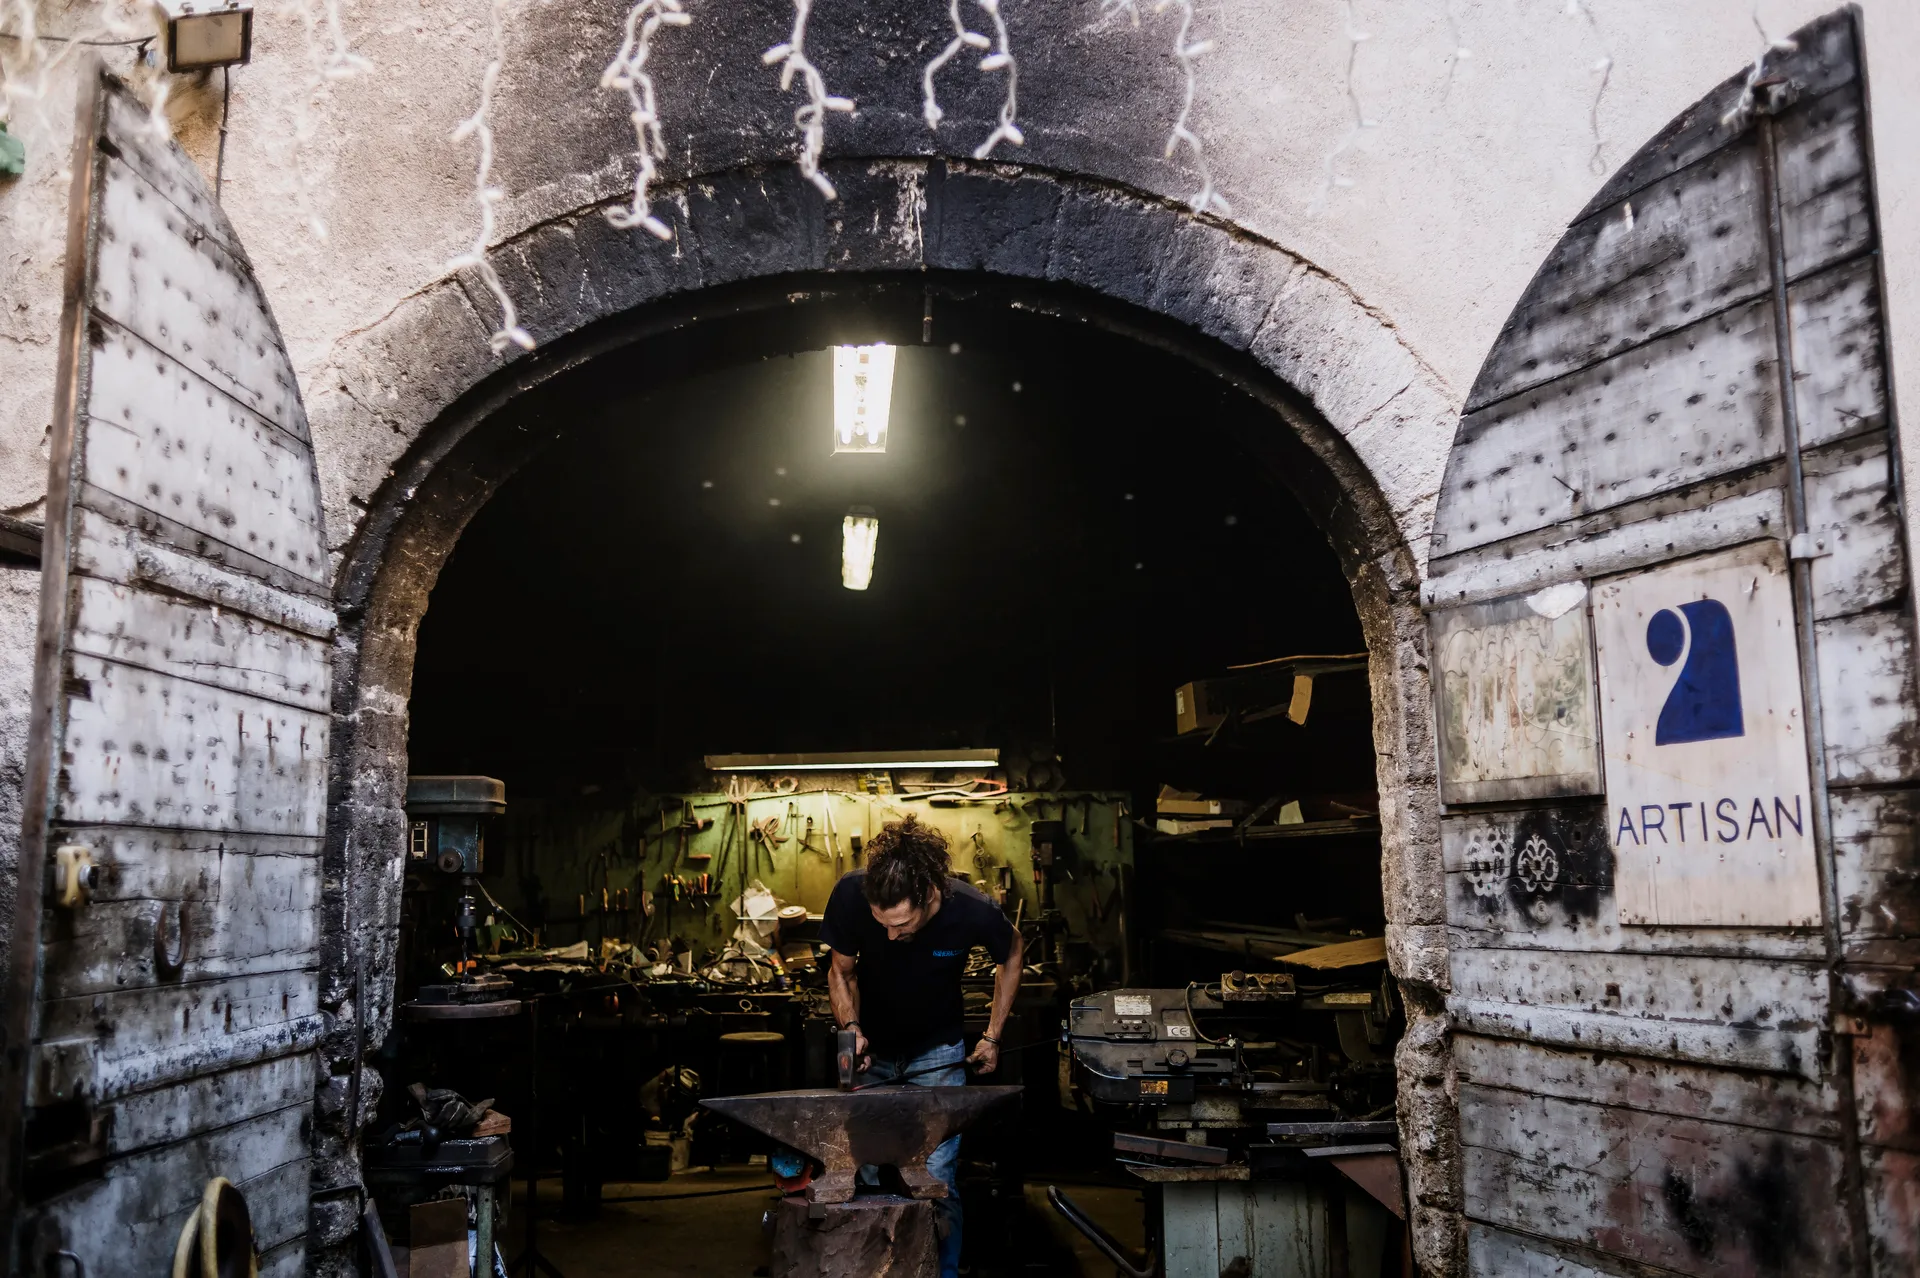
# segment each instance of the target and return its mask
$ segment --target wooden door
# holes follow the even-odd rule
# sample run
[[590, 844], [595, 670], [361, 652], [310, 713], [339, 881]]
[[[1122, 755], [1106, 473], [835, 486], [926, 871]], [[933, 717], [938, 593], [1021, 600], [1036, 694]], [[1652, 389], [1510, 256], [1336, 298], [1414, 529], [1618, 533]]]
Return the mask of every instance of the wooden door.
[[317, 1002], [319, 860], [324, 823], [332, 615], [315, 463], [293, 370], [245, 253], [200, 173], [120, 82], [100, 72], [84, 101], [76, 150], [20, 880], [0, 1065], [0, 1147], [8, 1151], [0, 1201], [13, 1226], [17, 1273], [165, 1274], [182, 1224], [211, 1176], [230, 1179], [247, 1197], [266, 1274], [303, 1269]]
[[1440, 500], [1429, 586], [1468, 1249], [1472, 1274], [1673, 1272], [1709, 1276], [1916, 1273], [1919, 1033], [1913, 1017], [1920, 916], [1913, 599], [1891, 399], [1859, 15], [1846, 9], [1810, 25], [1679, 117], [1607, 183], [1547, 259], [1486, 360], [1461, 421]]

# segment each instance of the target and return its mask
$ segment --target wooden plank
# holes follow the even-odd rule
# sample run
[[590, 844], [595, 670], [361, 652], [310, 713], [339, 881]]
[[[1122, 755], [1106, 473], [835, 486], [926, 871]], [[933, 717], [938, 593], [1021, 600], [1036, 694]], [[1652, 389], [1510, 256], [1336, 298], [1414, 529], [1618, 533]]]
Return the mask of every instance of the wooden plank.
[[1920, 793], [1912, 790], [1837, 790], [1832, 791], [1831, 806], [1835, 864], [1843, 934], [1851, 944], [1874, 938], [1920, 938], [1920, 860], [1915, 853], [1920, 844]]
[[1508, 949], [1457, 949], [1448, 954], [1452, 989], [1448, 1002], [1460, 1028], [1488, 1036], [1813, 1076], [1820, 1070], [1819, 1037], [1828, 1020], [1825, 973], [1815, 964], [1667, 954], [1578, 954], [1562, 951]]
[[42, 997], [56, 999], [112, 991], [312, 968], [318, 963], [320, 882], [319, 841], [303, 856], [256, 855], [242, 836], [232, 845], [188, 855], [169, 855], [162, 847], [187, 841], [162, 835], [138, 844], [147, 855], [130, 856], [123, 864], [139, 868], [122, 878], [157, 877], [145, 872], [158, 860], [167, 867], [178, 891], [137, 896], [114, 884], [112, 853], [102, 857], [109, 883], [83, 909], [58, 912], [49, 919], [43, 937]]
[[1807, 1278], [1852, 1272], [1843, 1257], [1848, 1229], [1832, 1188], [1841, 1178], [1837, 1145], [1813, 1138], [1462, 1084], [1460, 1095], [1466, 1211], [1477, 1220], [1600, 1249], [1636, 1261], [1709, 1278], [1776, 1274]]
[[195, 1140], [167, 1146], [108, 1162], [99, 1178], [86, 1181], [38, 1208], [45, 1227], [60, 1230], [60, 1246], [76, 1254], [88, 1275], [163, 1274], [170, 1272], [173, 1248], [186, 1217], [197, 1206], [207, 1181], [221, 1175], [236, 1183], [246, 1198], [259, 1244], [270, 1247], [301, 1235], [307, 1226], [309, 1177], [304, 1125], [309, 1106], [297, 1105], [226, 1127]]
[[313, 712], [327, 713], [330, 649], [325, 643], [207, 603], [198, 602], [80, 575], [74, 579], [70, 650]]
[[1789, 287], [1789, 310], [1795, 344], [1796, 398], [1802, 447], [1813, 447], [1865, 432], [1886, 429], [1888, 422], [1886, 381], [1882, 343], [1884, 320], [1880, 300], [1875, 257], [1862, 257], [1797, 281]]
[[[1751, 133], [1642, 189], [1626, 201], [1573, 225], [1555, 247], [1503, 329], [1468, 399], [1469, 412], [1586, 367], [1721, 310], [1763, 295], [1770, 285], [1756, 144]], [[1871, 242], [1871, 223], [1846, 214], [1848, 183], [1859, 184], [1864, 173], [1854, 90], [1849, 86], [1782, 119], [1777, 150], [1783, 178], [1783, 211], [1791, 274], [1802, 275], [1866, 250]]]
[[1633, 197], [1631, 221], [1622, 208], [1574, 225], [1551, 252], [1497, 340], [1467, 404], [1471, 411], [1590, 365], [1709, 313], [1762, 295], [1768, 280], [1755, 145], [1748, 137], [1643, 190]]
[[200, 1075], [183, 1082], [127, 1096], [111, 1106], [112, 1116], [108, 1128], [108, 1152], [115, 1157], [201, 1135], [235, 1121], [235, 1117], [266, 1114], [312, 1103], [317, 1077], [317, 1062], [313, 1052], [303, 1052], [228, 1070]]
[[1604, 1259], [1589, 1252], [1584, 1259], [1573, 1246], [1524, 1236], [1471, 1220], [1467, 1224], [1467, 1278], [1621, 1278], [1621, 1271], [1613, 1265], [1598, 1269], [1586, 1261], [1607, 1265]]
[[1453, 1057], [1460, 1080], [1481, 1086], [1700, 1120], [1736, 1124], [1838, 1141], [1844, 1121], [1830, 1078], [1811, 1079], [1789, 1075], [1739, 1071], [1684, 1062], [1563, 1049], [1541, 1044], [1458, 1033], [1453, 1040]]
[[[1487, 814], [1451, 814], [1442, 820], [1442, 863], [1447, 885], [1447, 921], [1451, 927], [1482, 934], [1486, 944], [1539, 948], [1618, 949], [1600, 942], [1610, 928], [1618, 934], [1612, 889], [1613, 858], [1602, 804], [1576, 802]], [[1534, 936], [1556, 938], [1542, 945], [1531, 944]]]
[[59, 823], [131, 824], [316, 837], [323, 833], [329, 716], [77, 654], [70, 658], [66, 760], [60, 774]]
[[1522, 905], [1497, 898], [1491, 901], [1476, 895], [1465, 873], [1446, 876], [1449, 907], [1448, 945], [1462, 949], [1524, 949], [1579, 954], [1624, 953], [1815, 962], [1824, 958], [1824, 944], [1817, 930], [1621, 925], [1612, 885], [1584, 888], [1566, 883], [1542, 899]]
[[306, 1236], [302, 1234], [259, 1256], [258, 1278], [299, 1278], [306, 1273]]
[[327, 564], [310, 449], [231, 397], [225, 390], [116, 325], [103, 321], [95, 329], [89, 414], [85, 435], [88, 484], [184, 525], [203, 536], [278, 565], [324, 586]]
[[1906, 1151], [1869, 1148], [1863, 1152], [1870, 1235], [1876, 1258], [1876, 1273], [1892, 1275], [1920, 1273], [1920, 1155]]
[[237, 254], [243, 252], [214, 195], [198, 172], [183, 171], [171, 147], [168, 134], [154, 128], [149, 110], [124, 95], [115, 94], [108, 97], [105, 134], [112, 140], [112, 154], [167, 199], [191, 223]]
[[210, 1072], [307, 1050], [322, 1030], [316, 973], [311, 969], [213, 980], [190, 985], [147, 988], [48, 1001], [43, 1006], [36, 1078], [40, 1104], [58, 1100], [67, 1088], [86, 1083], [95, 1100], [105, 1100]]
[[1565, 581], [1597, 577], [1662, 563], [1677, 557], [1721, 549], [1785, 531], [1784, 499], [1779, 487], [1766, 487], [1757, 491], [1740, 493], [1701, 505], [1684, 506], [1647, 518], [1618, 522], [1599, 520], [1589, 527], [1564, 529], [1565, 535], [1527, 549], [1504, 550], [1497, 546], [1449, 560], [1422, 587], [1423, 603], [1430, 607], [1476, 602], [1532, 591]]
[[1825, 620], [1893, 603], [1902, 594], [1907, 576], [1892, 452], [1884, 435], [1877, 433], [1806, 454], [1803, 460], [1809, 529], [1823, 553], [1810, 562], [1810, 571], [1816, 620]]
[[297, 383], [263, 295], [242, 258], [235, 255], [121, 160], [107, 161], [101, 189], [94, 308], [214, 385], [297, 440], [308, 439]]
[[1763, 296], [1463, 418], [1443, 483], [1435, 530], [1437, 543], [1452, 554], [1747, 466], [1782, 454], [1783, 430], [1778, 401], [1772, 304]]
[[1908, 616], [1903, 609], [1874, 611], [1816, 623], [1816, 660], [1824, 709], [1826, 758], [1829, 781], [1839, 786], [1899, 783], [1915, 779], [1916, 702], [1912, 682], [1913, 649]]
[[1858, 83], [1850, 83], [1832, 92], [1800, 103], [1775, 117], [1779, 191], [1787, 275], [1791, 280], [1862, 251], [1874, 239], [1865, 153], [1864, 112]]
[[[82, 506], [75, 509], [71, 559], [75, 572], [118, 584], [138, 585], [232, 611], [315, 638], [331, 640], [336, 622], [323, 592], [313, 592], [301, 579], [254, 559], [237, 568], [202, 557], [191, 547], [182, 548], [185, 532], [144, 516], [135, 507], [108, 514]], [[110, 505], [119, 499], [98, 492], [89, 499], [95, 507]]]

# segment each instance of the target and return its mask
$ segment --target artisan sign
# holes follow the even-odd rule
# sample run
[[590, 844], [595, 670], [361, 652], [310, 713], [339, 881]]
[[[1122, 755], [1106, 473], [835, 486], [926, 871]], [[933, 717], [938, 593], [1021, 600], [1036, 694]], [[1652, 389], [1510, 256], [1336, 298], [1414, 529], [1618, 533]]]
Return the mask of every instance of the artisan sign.
[[1615, 884], [1621, 923], [1756, 926], [1810, 926], [1819, 920], [1819, 899], [1801, 693], [1789, 576], [1781, 544], [1768, 541], [1603, 582], [1593, 588], [1592, 613], [1597, 647], [1609, 830], [1616, 859]]

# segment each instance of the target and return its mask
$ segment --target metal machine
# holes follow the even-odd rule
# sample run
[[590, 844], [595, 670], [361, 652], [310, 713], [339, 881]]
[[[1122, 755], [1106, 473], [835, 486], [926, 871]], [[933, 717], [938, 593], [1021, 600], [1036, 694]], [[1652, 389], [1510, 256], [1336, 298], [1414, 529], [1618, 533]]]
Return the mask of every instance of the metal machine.
[[1224, 973], [1218, 982], [1170, 989], [1123, 989], [1082, 996], [1072, 1002], [1064, 1036], [1076, 1102], [1113, 1126], [1115, 1155], [1148, 1189], [1147, 1256], [1134, 1258], [1056, 1189], [1049, 1196], [1056, 1209], [1130, 1275], [1180, 1278], [1245, 1273], [1277, 1278], [1371, 1278], [1401, 1273], [1396, 1215], [1404, 1217], [1397, 1155], [1391, 1046], [1400, 1029], [1396, 994], [1382, 962], [1340, 972]]
[[1394, 1094], [1390, 1044], [1396, 1036], [1397, 998], [1382, 966], [1378, 987], [1302, 988], [1291, 973], [1225, 972], [1218, 983], [1177, 989], [1113, 990], [1074, 999], [1066, 1026], [1075, 1085], [1096, 1107], [1128, 1107], [1110, 1115], [1118, 1124], [1184, 1133], [1218, 1133], [1206, 1139], [1245, 1154], [1245, 1137], [1284, 1111], [1310, 1111], [1323, 1118], [1362, 1118], [1391, 1106]]
[[478, 933], [483, 912], [480, 902], [486, 896], [478, 881], [485, 868], [485, 839], [488, 822], [506, 813], [505, 782], [482, 776], [409, 776], [406, 801], [409, 869], [428, 877], [436, 876], [457, 890], [451, 903], [452, 929], [458, 956], [440, 969], [455, 979], [451, 984], [422, 984], [413, 1009], [441, 1005], [467, 1005], [506, 1000], [512, 986], [504, 977], [476, 975], [473, 961], [480, 949]]

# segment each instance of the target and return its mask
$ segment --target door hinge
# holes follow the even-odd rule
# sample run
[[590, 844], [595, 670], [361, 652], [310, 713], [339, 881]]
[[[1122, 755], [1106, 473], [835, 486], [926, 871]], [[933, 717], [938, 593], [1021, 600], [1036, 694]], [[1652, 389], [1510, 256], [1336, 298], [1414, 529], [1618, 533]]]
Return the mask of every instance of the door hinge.
[[1810, 560], [1831, 555], [1835, 552], [1829, 542], [1829, 533], [1805, 531], [1793, 534], [1789, 541], [1788, 547], [1790, 560]]

